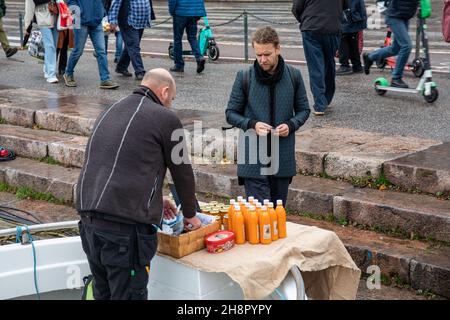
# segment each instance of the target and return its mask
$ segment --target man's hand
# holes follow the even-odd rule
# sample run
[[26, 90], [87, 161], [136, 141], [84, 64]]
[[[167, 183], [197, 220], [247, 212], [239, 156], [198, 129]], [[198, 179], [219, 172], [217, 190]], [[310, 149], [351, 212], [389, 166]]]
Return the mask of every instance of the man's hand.
[[165, 198], [163, 200], [163, 213], [164, 219], [174, 219], [177, 215], [177, 209], [176, 207], [169, 199]]
[[280, 124], [275, 130], [274, 135], [283, 137], [287, 137], [289, 134], [289, 126], [286, 124]]
[[192, 231], [197, 229], [201, 227], [201, 223], [200, 219], [195, 216], [191, 218], [184, 218], [184, 229], [187, 231]]
[[255, 126], [255, 128], [257, 135], [264, 136], [271, 132], [272, 128], [273, 127], [263, 122], [257, 122]]

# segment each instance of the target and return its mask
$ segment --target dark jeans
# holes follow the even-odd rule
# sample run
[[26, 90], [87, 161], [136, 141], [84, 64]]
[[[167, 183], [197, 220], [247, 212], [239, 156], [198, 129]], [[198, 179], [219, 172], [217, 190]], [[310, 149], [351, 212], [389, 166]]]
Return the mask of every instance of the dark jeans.
[[93, 276], [93, 292], [95, 300], [147, 300], [148, 296], [147, 286], [149, 277], [147, 269], [150, 265], [150, 261], [156, 253], [157, 245], [157, 238], [156, 229], [152, 226], [145, 225], [127, 224], [82, 216], [79, 227], [83, 250], [86, 254], [91, 272]]
[[186, 31], [187, 39], [191, 47], [193, 53], [197, 62], [203, 58], [200, 52], [199, 45], [197, 39], [197, 25], [198, 17], [186, 17], [174, 15], [173, 18], [173, 32], [174, 44], [173, 51], [174, 55], [175, 67], [182, 69], [184, 68], [184, 60], [182, 54], [182, 40], [185, 29]]
[[145, 73], [143, 62], [141, 56], [141, 51], [140, 44], [144, 29], [135, 29], [128, 25], [119, 25], [121, 33], [125, 46], [119, 61], [117, 65], [117, 70], [122, 71], [126, 71], [131, 63], [133, 66], [136, 75], [140, 74]]
[[335, 62], [334, 58], [339, 44], [339, 36], [328, 34], [320, 34], [307, 31], [302, 32], [303, 45], [310, 78], [310, 86], [314, 99], [314, 109], [319, 112], [323, 112], [332, 101], [335, 91]]
[[58, 64], [58, 72], [60, 75], [64, 73], [66, 69], [67, 65], [69, 41], [69, 35], [67, 34], [64, 38], [62, 48], [57, 48], [57, 60], [59, 57]]
[[359, 51], [359, 45], [358, 32], [353, 33], [346, 33], [342, 34], [339, 50], [339, 61], [342, 66], [346, 67], [350, 67], [349, 60], [350, 60], [352, 65], [353, 71], [358, 71], [362, 69], [362, 66]]
[[285, 178], [279, 178], [272, 176], [268, 176], [263, 178], [244, 178], [244, 182], [245, 190], [247, 198], [251, 196], [258, 200], [262, 203], [264, 199], [268, 199], [276, 205], [276, 200], [282, 200], [285, 207], [287, 198], [288, 193], [289, 185], [293, 179], [291, 177]]

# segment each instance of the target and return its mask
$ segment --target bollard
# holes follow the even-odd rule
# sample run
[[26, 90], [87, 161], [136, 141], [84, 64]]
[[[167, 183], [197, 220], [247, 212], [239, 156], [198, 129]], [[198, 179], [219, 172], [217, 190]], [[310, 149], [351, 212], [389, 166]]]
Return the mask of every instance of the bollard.
[[244, 16], [244, 53], [245, 63], [248, 63], [248, 16], [246, 11], [245, 9], [243, 14]]
[[20, 40], [20, 46], [22, 47], [23, 42], [24, 38], [23, 29], [23, 16], [22, 12], [19, 12], [19, 24]]

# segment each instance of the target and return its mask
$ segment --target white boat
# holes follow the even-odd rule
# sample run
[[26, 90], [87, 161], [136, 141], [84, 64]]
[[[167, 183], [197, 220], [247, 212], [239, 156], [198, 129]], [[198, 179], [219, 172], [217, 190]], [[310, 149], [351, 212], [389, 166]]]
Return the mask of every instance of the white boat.
[[[40, 299], [73, 300], [81, 299], [84, 277], [90, 274], [87, 259], [81, 245], [80, 236], [69, 236], [71, 237], [36, 240], [25, 244], [17, 243], [0, 246], [0, 299], [37, 299], [37, 291]], [[152, 260], [148, 288], [148, 300], [185, 300], [198, 299], [225, 300], [244, 299], [243, 291], [240, 286], [225, 273], [204, 272], [187, 266], [161, 255], [157, 254]], [[278, 288], [265, 299], [288, 300], [306, 300], [305, 288], [299, 267], [293, 266]], [[30, 234], [38, 231], [59, 230], [69, 228], [77, 228], [78, 221], [33, 225], [28, 227]], [[18, 230], [14, 228], [0, 230], [0, 237], [15, 235]]]

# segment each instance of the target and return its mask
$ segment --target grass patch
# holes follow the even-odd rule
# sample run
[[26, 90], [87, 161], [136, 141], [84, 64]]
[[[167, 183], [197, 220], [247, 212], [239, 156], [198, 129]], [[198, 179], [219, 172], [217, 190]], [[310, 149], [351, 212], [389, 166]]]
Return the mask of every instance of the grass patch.
[[49, 193], [43, 193], [35, 191], [27, 187], [15, 187], [10, 185], [6, 183], [0, 183], [0, 192], [7, 192], [15, 194], [18, 199], [22, 200], [26, 199], [35, 200], [39, 200], [49, 202], [51, 203], [64, 205], [68, 203], [64, 199], [60, 199]]
[[431, 300], [436, 298], [436, 294], [435, 294], [429, 289], [418, 289], [416, 292], [417, 295], [420, 295], [426, 297], [426, 298]]
[[54, 165], [61, 165], [63, 164], [53, 158], [52, 156], [45, 156], [47, 157], [40, 158], [39, 161], [40, 162], [49, 164]]
[[0, 124], [6, 124], [7, 122], [5, 121], [7, 120], [1, 117], [0, 118]]

